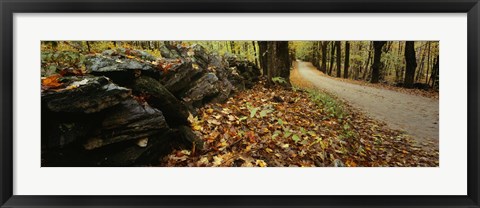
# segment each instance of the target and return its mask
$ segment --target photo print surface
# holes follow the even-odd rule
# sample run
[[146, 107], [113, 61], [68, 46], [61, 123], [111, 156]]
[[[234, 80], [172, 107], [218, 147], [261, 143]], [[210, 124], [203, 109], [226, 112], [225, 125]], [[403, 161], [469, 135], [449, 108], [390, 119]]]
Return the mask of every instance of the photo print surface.
[[439, 41], [347, 41], [343, 40], [287, 41], [154, 41], [41, 41], [41, 167], [282, 167], [439, 167]]

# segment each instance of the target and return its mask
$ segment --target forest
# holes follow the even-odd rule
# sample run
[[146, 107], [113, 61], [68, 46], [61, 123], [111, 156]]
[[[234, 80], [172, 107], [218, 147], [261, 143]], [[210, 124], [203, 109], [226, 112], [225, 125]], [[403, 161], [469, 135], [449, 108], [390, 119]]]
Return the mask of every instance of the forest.
[[204, 167], [420, 167], [418, 166], [437, 167], [439, 163], [438, 137], [439, 41], [41, 41], [42, 140], [42, 166], [79, 166]]

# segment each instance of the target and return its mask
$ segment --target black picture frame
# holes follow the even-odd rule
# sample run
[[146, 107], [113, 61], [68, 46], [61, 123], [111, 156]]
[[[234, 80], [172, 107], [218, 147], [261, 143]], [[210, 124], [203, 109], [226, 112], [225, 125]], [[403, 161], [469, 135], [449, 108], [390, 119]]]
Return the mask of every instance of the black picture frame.
[[[339, 0], [335, 1], [327, 0], [257, 0], [253, 1], [243, 0], [232, 0], [228, 1], [216, 0], [145, 0], [141, 1], [129, 0], [87, 0], [83, 1], [51, 0], [0, 0], [1, 20], [1, 50], [0, 61], [1, 65], [0, 104], [1, 123], [0, 130], [1, 139], [0, 146], [0, 167], [1, 171], [0, 184], [1, 189], [0, 200], [1, 207], [155, 207], [313, 207], [369, 207], [373, 206], [390, 207], [479, 207], [479, 131], [479, 83], [480, 79], [479, 66], [479, 20], [480, 6], [478, 0], [382, 0]], [[468, 194], [464, 196], [310, 196], [86, 196], [29, 196], [12, 194], [13, 188], [13, 114], [14, 105], [13, 100], [13, 13], [118, 13], [128, 13], [174, 13], [227, 12], [250, 13], [264, 12], [271, 13], [287, 12], [298, 13], [322, 12], [335, 13], [468, 13], [468, 19], [468, 162]]]

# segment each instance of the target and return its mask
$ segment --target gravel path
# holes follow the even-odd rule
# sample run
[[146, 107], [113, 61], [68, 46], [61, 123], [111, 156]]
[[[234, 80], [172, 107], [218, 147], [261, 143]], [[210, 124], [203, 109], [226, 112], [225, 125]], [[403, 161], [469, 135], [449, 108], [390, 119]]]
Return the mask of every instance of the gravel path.
[[438, 100], [424, 97], [406, 94], [389, 90], [353, 84], [336, 80], [319, 74], [318, 70], [308, 62], [299, 62], [297, 66], [301, 77], [312, 83], [317, 87], [326, 91], [346, 101], [351, 105], [363, 111], [372, 118], [383, 121], [390, 127], [394, 129], [403, 130], [421, 144], [424, 144], [428, 142], [433, 143], [434, 147], [438, 147], [439, 135], [439, 104]]

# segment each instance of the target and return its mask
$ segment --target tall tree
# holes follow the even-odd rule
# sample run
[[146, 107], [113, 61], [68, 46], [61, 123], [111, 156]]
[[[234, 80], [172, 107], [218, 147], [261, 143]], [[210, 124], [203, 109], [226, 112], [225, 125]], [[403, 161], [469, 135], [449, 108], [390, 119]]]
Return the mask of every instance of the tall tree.
[[[395, 82], [401, 82], [402, 79], [403, 81], [403, 67], [401, 67], [403, 59], [399, 60], [397, 59], [395, 66]], [[402, 42], [400, 41], [398, 41], [398, 50], [397, 57], [401, 57], [402, 46]]]
[[234, 41], [230, 41], [230, 48], [232, 53], [235, 54], [236, 54], [235, 43]]
[[363, 80], [366, 80], [367, 76], [368, 73], [369, 75], [369, 66], [371, 58], [371, 53], [373, 45], [372, 42], [374, 41], [370, 41], [370, 43], [368, 49], [368, 55], [364, 70], [363, 76]]
[[378, 83], [379, 81], [380, 73], [380, 69], [382, 66], [381, 60], [382, 50], [383, 47], [386, 43], [386, 41], [373, 41], [374, 51], [374, 58], [372, 66], [372, 74], [371, 83]]
[[349, 63], [350, 55], [350, 45], [349, 41], [346, 41], [345, 44], [345, 53], [344, 70], [344, 78], [348, 78]]
[[434, 64], [432, 68], [432, 71], [429, 82], [431, 81], [432, 83], [432, 88], [434, 88], [438, 89], [439, 83], [439, 55], [437, 55], [436, 60], [435, 58]]
[[328, 72], [329, 73], [327, 74], [331, 76], [333, 68], [334, 61], [335, 49], [335, 44], [333, 40], [331, 43], [331, 49], [330, 60], [330, 64]]
[[336, 63], [337, 77], [341, 77], [341, 41], [336, 41]]
[[255, 41], [250, 42], [252, 43], [254, 55], [255, 63], [256, 66], [259, 66], [259, 63], [257, 61], [258, 56], [257, 55], [256, 45]]
[[282, 85], [282, 86], [289, 87], [291, 86], [289, 79], [290, 73], [290, 65], [288, 45], [288, 41], [268, 41], [267, 44], [267, 83], [270, 87], [275, 84], [272, 79], [276, 77], [282, 77], [285, 81], [285, 83], [278, 83]]
[[321, 68], [320, 70], [324, 73], [326, 73], [327, 65], [327, 49], [328, 41], [322, 41], [321, 47], [322, 49], [322, 63]]
[[407, 88], [412, 88], [414, 83], [415, 73], [416, 67], [417, 67], [415, 51], [414, 45], [414, 41], [407, 41], [405, 45], [405, 55], [406, 67], [404, 85]]
[[265, 77], [267, 74], [267, 70], [268, 66], [267, 59], [267, 49], [268, 41], [258, 41], [259, 51], [259, 57], [260, 65], [262, 69], [262, 73]]
[[427, 63], [426, 65], [427, 69], [425, 77], [425, 83], [428, 83], [428, 78], [430, 71], [430, 65], [431, 49], [431, 43], [430, 41], [426, 44], [428, 44], [428, 50]]

